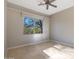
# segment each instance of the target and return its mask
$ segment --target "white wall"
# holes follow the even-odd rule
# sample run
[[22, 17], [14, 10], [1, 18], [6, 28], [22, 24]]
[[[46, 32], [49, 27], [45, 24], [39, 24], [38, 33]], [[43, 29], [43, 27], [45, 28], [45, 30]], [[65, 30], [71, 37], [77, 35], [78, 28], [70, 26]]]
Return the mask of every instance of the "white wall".
[[[7, 30], [8, 34], [7, 32], [8, 38], [7, 37], [8, 41], [8, 48], [9, 48], [21, 45], [27, 44], [27, 45], [31, 43], [35, 43], [34, 44], [41, 42], [44, 42], [49, 40], [49, 18], [46, 16], [42, 16], [35, 14], [27, 12], [22, 11], [24, 12], [22, 12], [22, 17], [20, 14], [20, 10], [18, 9], [13, 8], [9, 7], [8, 8], [7, 12], [8, 11], [7, 19], [8, 17], [7, 21], [7, 25], [8, 23], [7, 28]], [[23, 23], [23, 18], [24, 16], [28, 16], [36, 18], [41, 18], [39, 19], [43, 20], [43, 33], [41, 34], [31, 34], [27, 35], [29, 34], [24, 35], [23, 32], [23, 26], [24, 28]]]
[[6, 16], [7, 12], [7, 5], [6, 1], [4, 1], [5, 5], [4, 3], [4, 14], [5, 12], [4, 17], [4, 58], [8, 57], [7, 56], [7, 14]]
[[74, 42], [74, 13], [73, 8], [75, 7], [71, 7], [71, 8], [65, 10], [55, 14], [51, 16], [51, 40], [54, 40], [65, 43], [71, 46], [73, 46]]

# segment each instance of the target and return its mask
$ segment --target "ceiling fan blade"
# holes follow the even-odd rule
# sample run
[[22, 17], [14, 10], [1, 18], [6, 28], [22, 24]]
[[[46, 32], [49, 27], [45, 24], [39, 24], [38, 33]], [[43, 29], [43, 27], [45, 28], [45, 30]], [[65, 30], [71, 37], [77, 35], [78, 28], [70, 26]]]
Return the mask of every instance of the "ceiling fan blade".
[[57, 8], [57, 6], [52, 4], [48, 4], [51, 6]]
[[41, 6], [39, 5], [46, 5], [43, 3], [41, 3], [37, 5]]
[[49, 6], [50, 5], [46, 5], [46, 9], [48, 10]]

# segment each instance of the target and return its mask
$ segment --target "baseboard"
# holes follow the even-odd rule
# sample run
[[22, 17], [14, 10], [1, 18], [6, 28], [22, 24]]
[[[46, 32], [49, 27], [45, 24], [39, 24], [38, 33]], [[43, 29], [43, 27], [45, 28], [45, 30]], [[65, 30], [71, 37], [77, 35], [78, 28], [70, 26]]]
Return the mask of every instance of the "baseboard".
[[42, 43], [49, 42], [51, 40], [45, 40], [47, 41], [42, 41], [35, 43], [24, 44], [22, 45], [11, 47], [7, 49], [9, 50], [22, 47], [27, 46], [34, 45]]
[[55, 40], [50, 40], [53, 42], [54, 42], [65, 45], [70, 47], [74, 47], [74, 45], [68, 43]]

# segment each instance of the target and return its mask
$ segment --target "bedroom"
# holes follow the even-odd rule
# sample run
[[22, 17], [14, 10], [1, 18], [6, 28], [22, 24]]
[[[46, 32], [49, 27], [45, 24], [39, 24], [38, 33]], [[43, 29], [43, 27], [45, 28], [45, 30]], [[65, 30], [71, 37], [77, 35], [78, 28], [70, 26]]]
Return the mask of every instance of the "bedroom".
[[[63, 59], [74, 59], [73, 54], [74, 56], [74, 9], [73, 0], [65, 0], [67, 1], [63, 0], [20, 0], [22, 1], [18, 0], [7, 0], [7, 22], [6, 20], [7, 26], [6, 24], [7, 28], [7, 33], [6, 31], [7, 37], [7, 58], [14, 59], [60, 59], [58, 58]], [[53, 8], [50, 4], [50, 3], [53, 4]], [[51, 1], [53, 2], [50, 2]]]

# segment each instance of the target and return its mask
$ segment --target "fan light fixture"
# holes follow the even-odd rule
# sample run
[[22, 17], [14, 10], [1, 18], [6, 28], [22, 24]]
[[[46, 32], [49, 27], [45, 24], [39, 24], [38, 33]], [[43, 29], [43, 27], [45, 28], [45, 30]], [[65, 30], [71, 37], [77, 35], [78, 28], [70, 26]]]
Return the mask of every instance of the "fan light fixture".
[[46, 6], [47, 11], [50, 5], [51, 6], [55, 8], [57, 8], [57, 6], [53, 4], [50, 4], [56, 0], [42, 0], [45, 2], [40, 2], [40, 4], [38, 4], [39, 6], [43, 5], [47, 5]]

